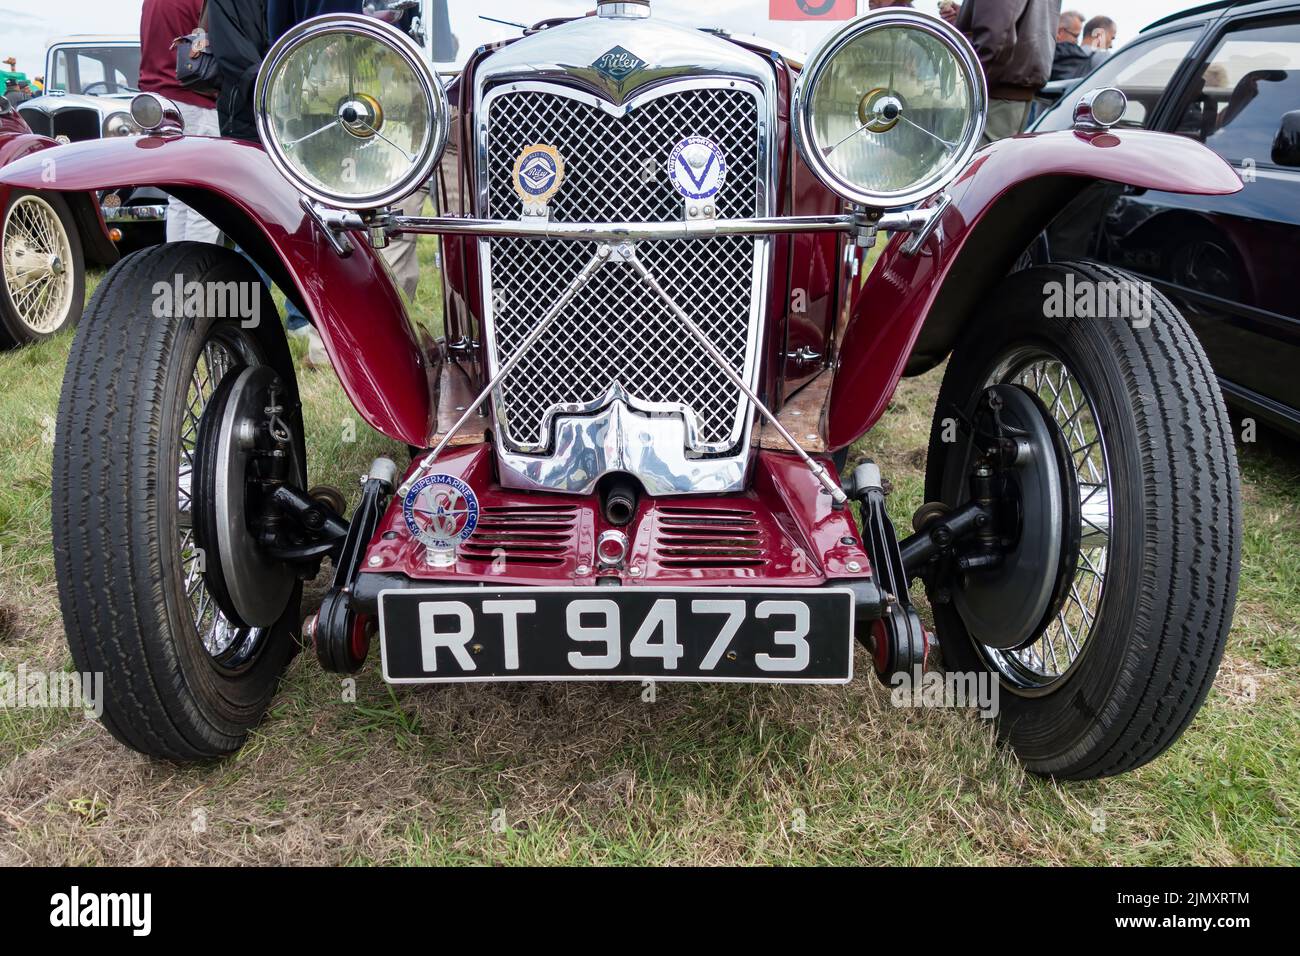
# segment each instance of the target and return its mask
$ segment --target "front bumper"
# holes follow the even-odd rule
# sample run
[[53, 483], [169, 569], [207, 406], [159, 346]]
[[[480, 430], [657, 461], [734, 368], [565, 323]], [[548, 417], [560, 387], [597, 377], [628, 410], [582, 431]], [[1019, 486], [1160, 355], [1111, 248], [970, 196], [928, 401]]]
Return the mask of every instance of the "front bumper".
[[[605, 521], [598, 496], [514, 491], [493, 482], [491, 445], [477, 444], [447, 451], [434, 470], [459, 478], [474, 490], [479, 502], [479, 524], [447, 568], [428, 564], [423, 545], [411, 537], [404, 524], [400, 497], [393, 497], [370, 543], [348, 600], [354, 612], [375, 616], [380, 592], [392, 589], [471, 586], [475, 585], [667, 588], [784, 587], [847, 587], [854, 591], [857, 621], [880, 618], [884, 603], [857, 526], [848, 507], [838, 506], [804, 465], [792, 455], [764, 450], [756, 454], [749, 490], [726, 494], [641, 498], [631, 523], [616, 529]], [[597, 539], [606, 531], [621, 531], [627, 538], [626, 558], [614, 565], [602, 565], [596, 554]]]
[[101, 209], [105, 222], [111, 225], [116, 225], [140, 223], [161, 223], [166, 221], [167, 205], [163, 204], [131, 205], [108, 206], [102, 204]]

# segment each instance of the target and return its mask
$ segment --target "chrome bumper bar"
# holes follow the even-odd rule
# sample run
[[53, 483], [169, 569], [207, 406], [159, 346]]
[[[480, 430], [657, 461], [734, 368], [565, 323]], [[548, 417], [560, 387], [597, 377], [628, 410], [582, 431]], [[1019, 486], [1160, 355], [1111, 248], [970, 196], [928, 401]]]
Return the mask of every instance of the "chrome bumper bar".
[[167, 207], [164, 203], [155, 205], [123, 205], [115, 207], [101, 206], [105, 223], [159, 222], [166, 219]]
[[612, 243], [645, 240], [675, 240], [727, 235], [772, 235], [818, 233], [843, 233], [856, 235], [859, 245], [871, 246], [877, 231], [918, 233], [928, 229], [947, 204], [941, 200], [926, 208], [895, 212], [859, 211], [843, 215], [777, 217], [637, 223], [581, 223], [441, 217], [414, 217], [379, 215], [367, 219], [360, 214], [303, 202], [320, 225], [333, 235], [355, 230], [367, 232], [373, 241], [400, 234], [425, 234], [451, 236], [514, 237]]

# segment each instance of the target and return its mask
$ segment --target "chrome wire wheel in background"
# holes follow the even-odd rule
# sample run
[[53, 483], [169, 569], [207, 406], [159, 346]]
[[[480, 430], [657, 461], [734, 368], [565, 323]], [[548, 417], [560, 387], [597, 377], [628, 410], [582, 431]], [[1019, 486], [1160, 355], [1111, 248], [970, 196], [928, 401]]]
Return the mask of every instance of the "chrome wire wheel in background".
[[57, 195], [22, 191], [15, 193], [0, 223], [0, 266], [3, 272], [4, 330], [16, 345], [53, 334], [80, 316], [84, 283], [81, 247], [65, 201]]
[[1083, 654], [1100, 612], [1105, 587], [1112, 521], [1110, 477], [1105, 440], [1092, 398], [1063, 360], [1045, 349], [1021, 349], [1004, 358], [985, 385], [1017, 384], [1036, 394], [1063, 436], [1074, 468], [1079, 495], [1079, 544], [1074, 562], [1073, 577], [1063, 604], [1036, 641], [1020, 650], [983, 649], [990, 663], [1012, 684], [1027, 688], [1042, 688], [1062, 678]]
[[195, 459], [200, 428], [205, 410], [223, 380], [256, 360], [252, 343], [236, 329], [224, 328], [215, 333], [204, 345], [190, 374], [178, 449], [177, 537], [185, 591], [191, 609], [194, 626], [205, 650], [218, 665], [237, 668], [251, 658], [265, 633], [265, 628], [251, 628], [230, 620], [221, 609], [207, 586], [205, 574], [209, 562], [218, 556], [204, 553], [196, 542], [194, 524]]

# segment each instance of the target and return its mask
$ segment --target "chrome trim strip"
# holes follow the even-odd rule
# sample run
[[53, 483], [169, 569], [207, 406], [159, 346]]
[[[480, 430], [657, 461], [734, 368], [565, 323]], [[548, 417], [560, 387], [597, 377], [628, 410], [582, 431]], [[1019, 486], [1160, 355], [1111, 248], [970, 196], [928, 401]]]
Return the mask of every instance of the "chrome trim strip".
[[129, 223], [145, 221], [149, 222], [166, 220], [167, 205], [124, 205], [116, 207], [100, 206], [106, 223]]
[[[638, 223], [536, 223], [517, 220], [497, 220], [450, 217], [393, 217], [389, 222], [389, 230], [395, 234], [403, 233], [495, 237], [518, 237], [581, 241], [607, 241], [691, 239], [723, 235], [748, 235], [767, 236], [800, 233], [853, 232], [859, 224], [853, 215], [837, 216], [770, 217]], [[885, 214], [875, 225], [884, 231], [909, 231], [916, 227], [917, 216], [910, 213]]]
[[547, 457], [515, 453], [498, 445], [501, 484], [510, 489], [592, 494], [601, 475], [618, 470], [638, 476], [647, 494], [654, 497], [663, 495], [725, 493], [743, 489], [748, 465], [748, 445], [743, 454], [726, 458], [690, 457], [686, 451], [686, 425], [680, 417], [647, 416], [630, 409], [623, 401], [616, 401], [594, 416], [563, 416], [555, 422], [555, 452]]

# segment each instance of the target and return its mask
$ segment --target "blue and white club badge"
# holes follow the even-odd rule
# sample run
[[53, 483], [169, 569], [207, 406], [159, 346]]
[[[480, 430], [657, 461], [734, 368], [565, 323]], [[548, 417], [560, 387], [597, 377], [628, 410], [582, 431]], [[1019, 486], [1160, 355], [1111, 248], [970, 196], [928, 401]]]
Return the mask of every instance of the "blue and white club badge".
[[513, 169], [512, 181], [515, 191], [526, 206], [544, 206], [557, 194], [564, 180], [565, 166], [563, 158], [555, 147], [542, 144], [537, 144], [525, 147], [516, 159]]
[[677, 144], [670, 155], [668, 163], [669, 177], [675, 189], [688, 200], [703, 200], [713, 198], [721, 189], [725, 182], [727, 167], [724, 153], [713, 141], [701, 136], [690, 136]]
[[411, 535], [431, 550], [446, 551], [467, 539], [475, 530], [479, 514], [479, 503], [474, 491], [464, 481], [451, 475], [436, 473], [423, 477], [414, 484], [403, 500], [403, 513], [405, 524]]

